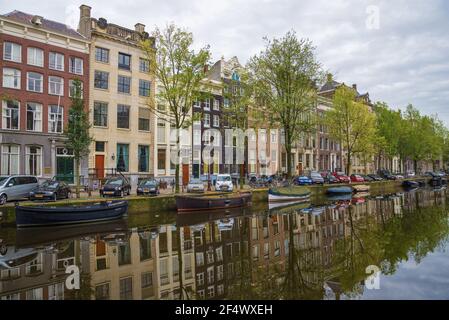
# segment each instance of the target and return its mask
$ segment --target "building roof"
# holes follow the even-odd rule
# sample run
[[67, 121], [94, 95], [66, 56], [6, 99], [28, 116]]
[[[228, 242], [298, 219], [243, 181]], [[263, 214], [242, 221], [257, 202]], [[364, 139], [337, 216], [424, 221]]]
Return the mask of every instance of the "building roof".
[[338, 87], [342, 85], [340, 84], [343, 84], [336, 81], [332, 80], [327, 82], [320, 88], [319, 92], [330, 91], [330, 90], [334, 90]]
[[76, 31], [69, 26], [59, 22], [42, 18], [42, 24], [39, 26], [37, 26], [31, 21], [35, 15], [30, 14], [16, 10], [11, 12], [0, 16], [32, 26], [36, 28], [40, 28], [58, 33], [75, 38], [86, 40], [86, 38]]

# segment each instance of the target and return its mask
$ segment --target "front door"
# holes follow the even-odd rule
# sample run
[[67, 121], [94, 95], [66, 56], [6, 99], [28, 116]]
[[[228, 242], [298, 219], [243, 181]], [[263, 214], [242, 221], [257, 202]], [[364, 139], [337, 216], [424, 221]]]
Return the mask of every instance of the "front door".
[[73, 183], [74, 181], [74, 161], [73, 157], [69, 157], [65, 156], [67, 157], [57, 157], [57, 167], [56, 176], [58, 180], [64, 181], [68, 183]]
[[104, 177], [104, 155], [96, 155], [95, 157], [95, 161], [96, 177], [99, 179], [103, 179]]
[[189, 165], [187, 164], [183, 164], [182, 167], [182, 172], [183, 180], [182, 178], [183, 186], [184, 186], [188, 185], [189, 181]]

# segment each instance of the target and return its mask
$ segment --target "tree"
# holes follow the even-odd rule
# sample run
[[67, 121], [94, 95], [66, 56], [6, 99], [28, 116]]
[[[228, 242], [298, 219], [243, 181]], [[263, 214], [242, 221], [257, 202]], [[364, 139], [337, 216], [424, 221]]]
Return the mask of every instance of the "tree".
[[157, 96], [160, 100], [168, 105], [168, 110], [159, 110], [152, 100], [148, 100], [148, 105], [155, 114], [169, 122], [172, 127], [177, 130], [177, 142], [176, 146], [177, 156], [175, 175], [176, 192], [179, 193], [180, 169], [179, 162], [180, 152], [179, 147], [181, 129], [187, 129], [192, 123], [191, 110], [194, 102], [200, 95], [201, 81], [205, 76], [205, 66], [208, 62], [210, 58], [210, 53], [208, 45], [196, 52], [192, 49], [193, 43], [193, 34], [177, 27], [173, 24], [169, 24], [163, 31], [156, 28], [153, 35], [155, 39], [148, 39], [142, 42], [142, 48], [145, 52], [150, 62], [150, 70], [154, 72], [158, 82], [158, 88], [159, 92]]
[[326, 112], [324, 119], [325, 124], [329, 129], [329, 135], [335, 140], [341, 142], [342, 149], [346, 154], [347, 161], [346, 164], [346, 173], [351, 175], [351, 170], [352, 160], [354, 156], [363, 154], [373, 149], [372, 144], [376, 137], [375, 116], [363, 103], [356, 101], [355, 91], [351, 88], [344, 86], [337, 88], [333, 101], [333, 108]]
[[79, 79], [75, 79], [73, 83], [73, 89], [71, 100], [72, 104], [69, 110], [69, 116], [67, 128], [65, 131], [65, 135], [67, 139], [65, 144], [67, 148], [73, 149], [74, 161], [74, 171], [76, 190], [76, 197], [80, 198], [80, 177], [79, 173], [80, 167], [80, 160], [89, 153], [89, 147], [93, 140], [89, 133], [90, 126], [88, 112], [85, 108], [82, 93], [81, 81]]
[[309, 40], [297, 39], [295, 32], [290, 31], [283, 38], [270, 40], [265, 38], [266, 44], [265, 50], [250, 59], [248, 66], [255, 92], [256, 98], [264, 102], [263, 111], [269, 124], [275, 127], [279, 126], [283, 129], [285, 137], [285, 147], [287, 155], [287, 176], [291, 176], [292, 156], [291, 152], [293, 144], [304, 134], [312, 132], [316, 128], [312, 120], [316, 103], [316, 94], [315, 85], [321, 76], [320, 66], [315, 57], [314, 48]]

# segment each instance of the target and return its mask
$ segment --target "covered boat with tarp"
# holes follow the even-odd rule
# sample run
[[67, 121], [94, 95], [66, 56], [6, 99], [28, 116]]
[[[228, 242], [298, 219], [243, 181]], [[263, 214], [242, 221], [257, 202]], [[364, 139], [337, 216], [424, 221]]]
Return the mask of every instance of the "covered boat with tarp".
[[305, 202], [310, 201], [310, 197], [311, 193], [309, 188], [305, 187], [297, 186], [293, 186], [289, 187], [270, 188], [268, 192], [268, 198], [269, 202]]

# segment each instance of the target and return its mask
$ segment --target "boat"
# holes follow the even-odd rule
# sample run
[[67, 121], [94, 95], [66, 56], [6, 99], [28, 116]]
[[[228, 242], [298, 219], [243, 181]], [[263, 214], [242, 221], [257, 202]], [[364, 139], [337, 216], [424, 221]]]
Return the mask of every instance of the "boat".
[[310, 201], [310, 197], [311, 193], [309, 189], [304, 187], [286, 187], [284, 188], [270, 188], [268, 194], [268, 198], [269, 202], [305, 202]]
[[352, 197], [352, 193], [334, 193], [332, 194], [328, 194], [327, 199], [327, 200], [335, 202], [336, 201], [351, 201]]
[[416, 188], [420, 187], [420, 183], [416, 181], [408, 180], [406, 180], [402, 182], [402, 186], [405, 188]]
[[310, 207], [310, 202], [307, 202], [301, 201], [299, 202], [292, 202], [284, 203], [286, 202], [279, 203], [281, 202], [271, 203], [269, 205], [269, 213], [272, 214], [283, 214], [295, 212], [298, 212], [302, 210]]
[[327, 193], [330, 194], [346, 194], [354, 192], [352, 187], [341, 186], [339, 187], [332, 187], [328, 189], [327, 188]]
[[223, 193], [219, 194], [197, 195], [180, 195], [176, 196], [176, 200], [177, 210], [179, 212], [200, 211], [205, 210], [218, 210], [222, 209], [243, 207], [251, 205], [252, 195], [250, 192], [240, 192], [238, 193]]
[[128, 205], [128, 201], [117, 200], [111, 201], [103, 202], [81, 206], [22, 206], [16, 205], [15, 209], [16, 217], [16, 224], [18, 228], [25, 227], [50, 226], [95, 222], [118, 219], [127, 213]]
[[370, 190], [370, 186], [368, 185], [354, 185], [353, 188], [354, 192], [366, 192]]

